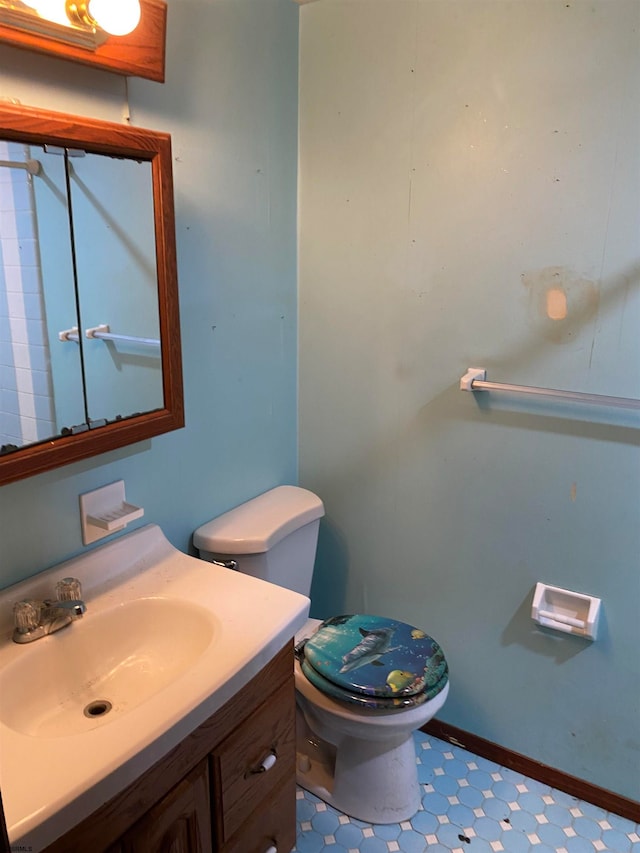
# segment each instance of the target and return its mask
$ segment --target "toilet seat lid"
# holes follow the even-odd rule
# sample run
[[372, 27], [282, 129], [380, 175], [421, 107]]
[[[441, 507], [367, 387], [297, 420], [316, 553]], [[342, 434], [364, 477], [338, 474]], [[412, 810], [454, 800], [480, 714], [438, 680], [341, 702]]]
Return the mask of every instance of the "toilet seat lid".
[[[312, 683], [316, 674], [326, 686], [315, 685], [328, 694], [332, 686], [347, 694], [384, 699], [405, 699], [426, 694], [420, 701], [431, 698], [443, 689], [448, 679], [448, 666], [442, 650], [438, 643], [424, 631], [400, 621], [378, 616], [356, 614], [333, 617], [322, 623], [318, 630], [304, 645], [305, 673]], [[403, 704], [416, 704], [415, 698], [413, 702], [391, 703], [397, 707]]]

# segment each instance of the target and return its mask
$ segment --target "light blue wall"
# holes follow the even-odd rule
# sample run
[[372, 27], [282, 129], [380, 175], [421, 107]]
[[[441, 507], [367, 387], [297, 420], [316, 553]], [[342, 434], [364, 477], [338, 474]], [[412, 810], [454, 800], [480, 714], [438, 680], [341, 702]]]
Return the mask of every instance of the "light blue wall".
[[[636, 433], [621, 422], [557, 417], [558, 409], [500, 404], [486, 412], [455, 388], [460, 374], [473, 362], [488, 367], [492, 378], [581, 388], [596, 392], [638, 396], [637, 179], [637, 4], [620, 2], [321, 0], [302, 7], [300, 347], [301, 481], [322, 495], [327, 507], [315, 593], [317, 613], [348, 607], [397, 615], [429, 628], [444, 645], [452, 666], [452, 691], [443, 719], [610, 789], [637, 798], [638, 723], [639, 473]], [[297, 7], [289, 0], [170, 0], [167, 84], [128, 81], [133, 123], [169, 130], [173, 137], [187, 429], [0, 489], [0, 583], [15, 581], [82, 550], [76, 495], [123, 477], [129, 501], [145, 506], [145, 520], [159, 522], [177, 547], [186, 548], [195, 525], [273, 484], [296, 480], [295, 234]], [[126, 94], [121, 78], [0, 47], [0, 97], [120, 121]], [[602, 637], [595, 645], [538, 634], [528, 619], [531, 589], [538, 579], [601, 595], [606, 605]], [[558, 277], [569, 298], [570, 316], [559, 333], [536, 301]]]
[[[122, 450], [0, 488], [0, 584], [5, 586], [83, 550], [78, 511], [78, 494], [123, 477], [128, 500], [145, 508], [144, 522], [159, 522], [175, 546], [186, 550], [192, 530], [210, 517], [274, 485], [296, 480], [296, 207], [298, 6], [287, 0], [169, 0], [166, 84], [129, 79], [128, 88], [133, 123], [171, 132], [173, 141], [176, 223], [187, 428]], [[19, 99], [22, 103], [120, 121], [127, 101], [124, 78], [0, 46], [0, 97]]]
[[[327, 509], [312, 595], [315, 613], [381, 612], [423, 627], [441, 641], [451, 665], [451, 693], [441, 717], [452, 724], [627, 797], [640, 798], [640, 465], [638, 416], [582, 411], [555, 404], [495, 400], [487, 409], [457, 388], [460, 376], [472, 365], [486, 367], [494, 380], [640, 398], [640, 5], [634, 0], [567, 2], [563, 0], [319, 0], [300, 9], [300, 482], [323, 497]], [[528, 616], [537, 580], [602, 597], [605, 606], [601, 635], [596, 643], [538, 630]], [[549, 291], [565, 294], [567, 318], [552, 321], [545, 302]]]

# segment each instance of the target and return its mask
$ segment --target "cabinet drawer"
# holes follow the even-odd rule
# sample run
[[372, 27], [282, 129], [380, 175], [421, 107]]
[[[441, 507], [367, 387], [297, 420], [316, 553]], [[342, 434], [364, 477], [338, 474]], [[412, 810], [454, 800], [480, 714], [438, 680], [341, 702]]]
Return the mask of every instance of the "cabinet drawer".
[[281, 788], [272, 791], [270, 795], [242, 826], [242, 827], [222, 848], [221, 853], [266, 853], [274, 848], [279, 853], [289, 853], [296, 843], [296, 791], [295, 778], [284, 782]]
[[268, 700], [215, 750], [212, 755], [220, 782], [218, 826], [223, 840], [228, 840], [260, 805], [263, 800], [286, 780], [295, 779], [295, 702], [293, 678]]

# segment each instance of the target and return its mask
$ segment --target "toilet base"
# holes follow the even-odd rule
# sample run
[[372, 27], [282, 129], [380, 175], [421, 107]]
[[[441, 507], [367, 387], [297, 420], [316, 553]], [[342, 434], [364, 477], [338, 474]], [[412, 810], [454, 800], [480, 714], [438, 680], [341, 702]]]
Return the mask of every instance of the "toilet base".
[[303, 715], [299, 711], [297, 723], [297, 764], [296, 779], [298, 784], [345, 814], [372, 824], [398, 823], [414, 816], [420, 806], [421, 799], [413, 735], [409, 733], [392, 740], [374, 741], [350, 737], [343, 738], [338, 748], [323, 740], [308, 727]]

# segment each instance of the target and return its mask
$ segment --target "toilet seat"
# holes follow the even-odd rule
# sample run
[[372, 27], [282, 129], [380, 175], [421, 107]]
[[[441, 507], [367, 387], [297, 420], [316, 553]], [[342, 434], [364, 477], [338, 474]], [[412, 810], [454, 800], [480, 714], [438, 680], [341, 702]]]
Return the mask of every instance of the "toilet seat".
[[438, 695], [448, 682], [448, 666], [440, 645], [422, 630], [402, 622], [384, 617], [359, 614], [336, 616], [323, 622], [312, 636], [299, 644], [296, 650], [302, 673], [318, 690], [332, 698], [372, 710], [399, 711], [422, 704]]
[[300, 662], [300, 669], [309, 682], [315, 686], [322, 693], [332, 698], [368, 709], [377, 710], [400, 710], [422, 704], [427, 698], [426, 692], [415, 696], [393, 697], [377, 697], [350, 691], [340, 688], [320, 675], [303, 658]]

